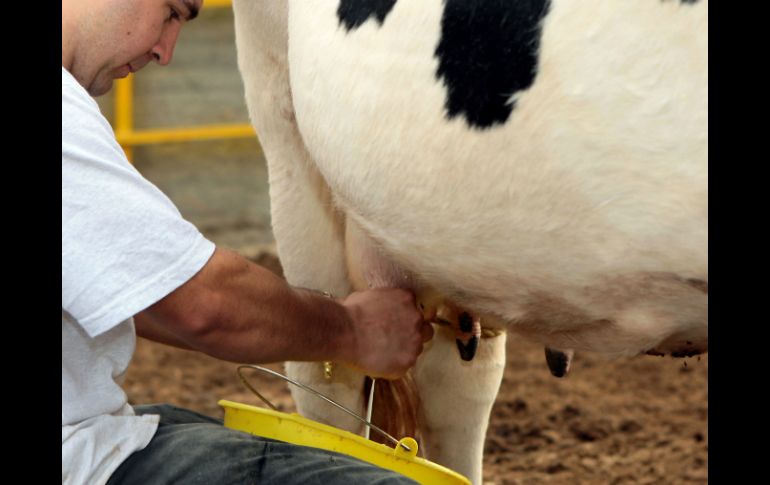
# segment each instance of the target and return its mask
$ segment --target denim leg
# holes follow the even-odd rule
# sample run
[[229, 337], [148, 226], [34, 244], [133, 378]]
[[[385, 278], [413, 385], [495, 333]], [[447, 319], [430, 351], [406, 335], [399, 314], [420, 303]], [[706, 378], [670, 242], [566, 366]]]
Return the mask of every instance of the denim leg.
[[160, 414], [161, 418], [157, 432], [147, 447], [134, 453], [120, 465], [108, 482], [109, 485], [156, 484], [253, 484], [308, 485], [355, 484], [368, 485], [415, 484], [413, 480], [397, 473], [374, 466], [343, 454], [296, 445], [257, 436], [223, 427], [219, 420], [170, 405], [135, 406], [136, 414]]

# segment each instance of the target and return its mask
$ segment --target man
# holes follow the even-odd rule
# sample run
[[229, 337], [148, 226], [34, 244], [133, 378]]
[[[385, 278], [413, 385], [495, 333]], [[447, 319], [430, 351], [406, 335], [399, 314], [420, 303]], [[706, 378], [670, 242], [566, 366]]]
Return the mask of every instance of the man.
[[171, 406], [129, 406], [120, 384], [134, 351], [135, 335], [208, 354], [224, 360], [255, 363], [294, 360], [343, 362], [373, 376], [392, 378], [403, 375], [414, 362], [433, 331], [415, 307], [413, 294], [400, 289], [381, 289], [355, 293], [338, 300], [290, 286], [269, 271], [206, 240], [193, 225], [183, 219], [172, 203], [129, 164], [92, 97], [108, 92], [114, 80], [139, 70], [152, 60], [163, 66], [169, 63], [182, 25], [196, 16], [203, 0], [62, 0], [62, 483], [220, 483], [284, 482], [405, 483], [408, 479], [345, 456], [260, 438], [224, 428], [219, 421]]

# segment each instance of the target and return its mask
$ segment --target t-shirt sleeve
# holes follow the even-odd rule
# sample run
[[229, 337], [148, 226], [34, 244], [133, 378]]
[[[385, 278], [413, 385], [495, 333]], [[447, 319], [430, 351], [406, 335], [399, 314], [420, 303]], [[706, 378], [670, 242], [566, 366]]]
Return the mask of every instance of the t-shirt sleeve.
[[158, 301], [190, 279], [204, 266], [214, 252], [215, 246], [201, 235], [197, 228], [183, 218], [171, 201], [154, 185], [142, 177], [128, 161], [94, 100], [63, 83], [62, 88], [62, 309], [71, 314], [91, 337], [95, 337]]

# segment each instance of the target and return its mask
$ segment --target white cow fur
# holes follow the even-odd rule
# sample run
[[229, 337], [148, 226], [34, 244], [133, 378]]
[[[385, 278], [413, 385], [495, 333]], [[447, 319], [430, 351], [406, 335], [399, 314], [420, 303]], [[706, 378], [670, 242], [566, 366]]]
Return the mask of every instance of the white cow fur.
[[[586, 0], [553, 2], [544, 22], [537, 77], [531, 89], [516, 94], [516, 107], [507, 123], [484, 130], [469, 130], [462, 116], [447, 121], [444, 116], [445, 89], [435, 78], [438, 60], [433, 56], [440, 34], [442, 0], [398, 0], [382, 26], [371, 19], [348, 34], [337, 22], [337, 0], [272, 1], [234, 0], [236, 39], [249, 112], [268, 160], [273, 228], [285, 274], [291, 284], [345, 294], [365, 284], [404, 284], [422, 295], [437, 294], [481, 315], [484, 325], [507, 328], [555, 348], [597, 351], [618, 357], [653, 349], [667, 353], [683, 347], [707, 350], [707, 295], [684, 280], [708, 280], [707, 254], [708, 44], [708, 2]], [[428, 417], [425, 446], [429, 458], [464, 473], [476, 483], [481, 481], [481, 453], [489, 412], [503, 374], [504, 338], [486, 340], [471, 363], [460, 363], [452, 338], [439, 332], [414, 371]], [[323, 379], [319, 363], [287, 365], [289, 373], [361, 412], [363, 376], [342, 370], [330, 384]], [[301, 414], [359, 432], [358, 423], [304, 396], [294, 395]], [[377, 253], [387, 262], [380, 282], [372, 282], [372, 268], [384, 265], [350, 255]], [[346, 236], [346, 227], [360, 231], [359, 237]], [[455, 378], [457, 371], [474, 377]]]

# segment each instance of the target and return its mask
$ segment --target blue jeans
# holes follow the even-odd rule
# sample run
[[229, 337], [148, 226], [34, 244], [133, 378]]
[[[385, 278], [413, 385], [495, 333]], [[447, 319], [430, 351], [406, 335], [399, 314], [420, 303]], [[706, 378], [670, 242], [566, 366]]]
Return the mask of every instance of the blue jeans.
[[108, 481], [108, 485], [127, 484], [145, 485], [174, 483], [211, 485], [250, 484], [310, 485], [353, 484], [416, 484], [413, 480], [396, 473], [339, 453], [291, 444], [223, 427], [222, 421], [171, 405], [170, 404], [134, 406], [136, 414], [160, 414], [160, 421], [155, 436], [145, 448], [130, 455], [118, 468]]

